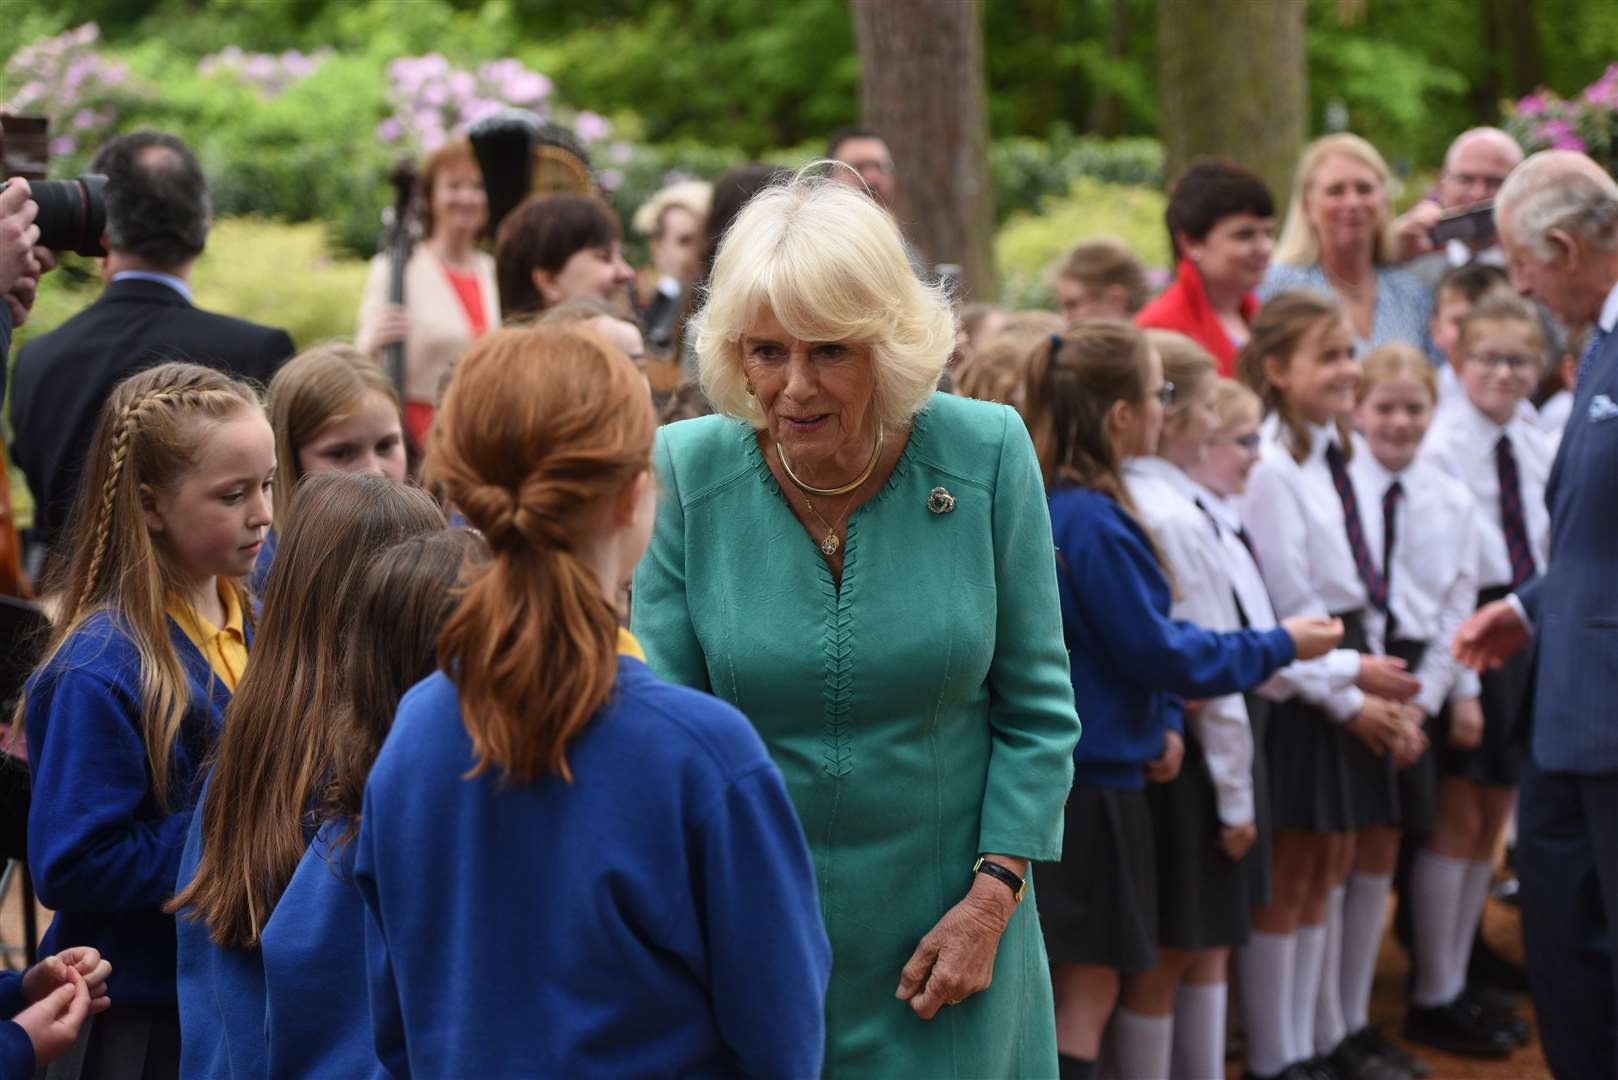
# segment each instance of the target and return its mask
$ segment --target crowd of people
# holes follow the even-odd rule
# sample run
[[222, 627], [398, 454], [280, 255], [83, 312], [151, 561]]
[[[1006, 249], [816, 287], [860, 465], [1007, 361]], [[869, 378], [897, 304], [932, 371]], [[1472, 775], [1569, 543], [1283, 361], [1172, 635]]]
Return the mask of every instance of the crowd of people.
[[[18, 351], [11, 383], [12, 454], [36, 499], [35, 522], [8, 584], [50, 620], [15, 706], [11, 753], [28, 761], [27, 866], [52, 919], [37, 966], [0, 987], [0, 1077], [604, 1075], [1224, 1077], [1232, 1012], [1248, 1078], [1397, 1080], [1429, 1074], [1419, 1048], [1504, 1059], [1531, 1040], [1517, 994], [1531, 988], [1545, 1058], [1559, 1079], [1613, 1076], [1618, 1056], [1618, 738], [1602, 712], [1618, 694], [1617, 522], [1618, 184], [1583, 155], [1522, 153], [1494, 128], [1458, 137], [1432, 194], [1395, 218], [1388, 166], [1363, 138], [1331, 134], [1305, 150], [1284, 215], [1257, 175], [1233, 161], [1200, 159], [1173, 182], [1166, 212], [1174, 276], [1154, 297], [1136, 255], [1107, 238], [1080, 242], [1051, 271], [1059, 313], [963, 304], [895, 219], [896, 168], [879, 132], [843, 129], [820, 164], [793, 175], [761, 164], [661, 191], [633, 219], [653, 258], [639, 274], [624, 260], [619, 220], [593, 193], [543, 191], [493, 215], [472, 145], [450, 141], [420, 171], [421, 240], [403, 267], [377, 256], [350, 342], [295, 348], [285, 333], [193, 307], [188, 276], [207, 239], [207, 182], [188, 147], [157, 131], [114, 138], [91, 167], [108, 175], [103, 295]], [[0, 350], [50, 279], [25, 182], [0, 190]], [[1480, 940], [1480, 921], [1513, 826], [1528, 970], [1514, 969]], [[1374, 967], [1392, 898], [1412, 972], [1399, 1040], [1368, 1021]], [[1447, 240], [1442, 223], [1489, 200], [1497, 232]], [[401, 382], [379, 359], [402, 346]]]

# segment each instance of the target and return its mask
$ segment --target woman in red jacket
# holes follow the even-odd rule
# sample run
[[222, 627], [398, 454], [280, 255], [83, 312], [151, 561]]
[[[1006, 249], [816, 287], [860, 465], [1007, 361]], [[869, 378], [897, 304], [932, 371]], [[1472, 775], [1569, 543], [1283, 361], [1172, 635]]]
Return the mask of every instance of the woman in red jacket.
[[1174, 186], [1165, 216], [1177, 262], [1175, 278], [1166, 290], [1147, 305], [1134, 318], [1139, 327], [1175, 330], [1197, 341], [1215, 357], [1221, 376], [1232, 376], [1236, 354], [1249, 338], [1249, 324], [1260, 304], [1253, 291], [1265, 277], [1275, 239], [1274, 203], [1270, 192], [1257, 174], [1227, 161], [1204, 158], [1192, 163]]

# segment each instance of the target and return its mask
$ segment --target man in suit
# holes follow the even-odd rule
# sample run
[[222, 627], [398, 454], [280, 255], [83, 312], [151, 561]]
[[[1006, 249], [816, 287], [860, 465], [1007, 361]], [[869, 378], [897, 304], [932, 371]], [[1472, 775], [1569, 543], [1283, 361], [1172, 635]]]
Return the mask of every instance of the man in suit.
[[34, 541], [48, 547], [59, 540], [76, 494], [86, 452], [102, 405], [118, 382], [137, 371], [172, 359], [202, 363], [263, 384], [294, 350], [287, 332], [200, 310], [192, 305], [188, 279], [194, 261], [203, 251], [210, 222], [210, 207], [205, 179], [194, 155], [179, 139], [165, 133], [141, 131], [113, 139], [96, 154], [89, 171], [107, 175], [104, 292], [91, 306], [19, 350], [12, 381], [13, 458], [25, 473], [36, 502]]
[[1482, 608], [1461, 627], [1454, 644], [1457, 656], [1472, 667], [1492, 667], [1531, 643], [1535, 650], [1535, 693], [1529, 749], [1521, 780], [1517, 856], [1530, 983], [1547, 1059], [1559, 1080], [1618, 1077], [1618, 861], [1618, 592], [1618, 333], [1618, 184], [1588, 157], [1564, 150], [1536, 154], [1511, 174], [1496, 199], [1497, 227], [1514, 285], [1570, 325], [1592, 324], [1590, 345], [1579, 367], [1573, 410], [1546, 486], [1551, 523], [1548, 568], [1511, 597]]

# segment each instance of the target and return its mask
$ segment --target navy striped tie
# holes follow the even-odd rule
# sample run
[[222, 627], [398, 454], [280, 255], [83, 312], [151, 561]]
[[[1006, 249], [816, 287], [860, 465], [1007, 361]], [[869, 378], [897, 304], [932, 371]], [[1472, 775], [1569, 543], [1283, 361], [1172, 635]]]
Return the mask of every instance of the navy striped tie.
[[1334, 442], [1327, 446], [1325, 458], [1343, 508], [1347, 536], [1357, 571], [1366, 588], [1369, 604], [1385, 612], [1387, 603], [1387, 581], [1374, 562], [1364, 536], [1355, 494], [1340, 447]]
[[1501, 521], [1512, 576], [1511, 587], [1515, 590], [1535, 576], [1535, 565], [1530, 547], [1521, 498], [1520, 477], [1512, 444], [1508, 435], [1502, 435], [1496, 445], [1495, 453], [1498, 477]]
[[1397, 635], [1397, 622], [1391, 610], [1391, 578], [1393, 566], [1393, 554], [1396, 535], [1396, 512], [1403, 494], [1401, 482], [1394, 479], [1384, 494], [1382, 501], [1384, 524], [1383, 581], [1385, 601], [1383, 607], [1387, 614], [1387, 628], [1384, 636], [1387, 641], [1392, 641]]

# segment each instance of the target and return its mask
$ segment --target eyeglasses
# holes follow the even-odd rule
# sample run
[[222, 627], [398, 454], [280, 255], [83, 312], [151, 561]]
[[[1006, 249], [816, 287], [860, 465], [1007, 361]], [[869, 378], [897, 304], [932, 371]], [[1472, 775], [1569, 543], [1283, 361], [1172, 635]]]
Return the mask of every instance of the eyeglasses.
[[1482, 365], [1491, 371], [1504, 367], [1512, 374], [1538, 367], [1541, 359], [1538, 355], [1525, 353], [1487, 352], [1473, 352], [1468, 355], [1469, 360]]
[[1172, 407], [1175, 400], [1175, 384], [1169, 381], [1165, 381], [1160, 389], [1156, 392], [1155, 396], [1160, 403], [1166, 408]]
[[1261, 440], [1260, 434], [1256, 432], [1251, 432], [1240, 436], [1215, 436], [1210, 441], [1214, 443], [1237, 446], [1248, 452], [1253, 452], [1258, 450]]
[[1502, 175], [1480, 174], [1461, 172], [1447, 173], [1447, 178], [1459, 186], [1466, 187], [1481, 187], [1491, 194], [1498, 191], [1505, 181], [1506, 177]]

